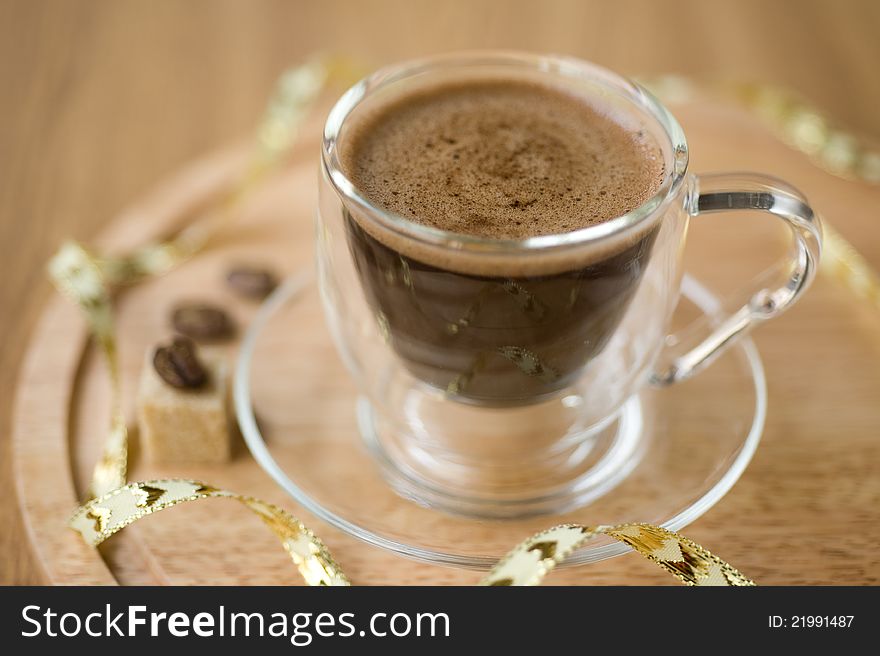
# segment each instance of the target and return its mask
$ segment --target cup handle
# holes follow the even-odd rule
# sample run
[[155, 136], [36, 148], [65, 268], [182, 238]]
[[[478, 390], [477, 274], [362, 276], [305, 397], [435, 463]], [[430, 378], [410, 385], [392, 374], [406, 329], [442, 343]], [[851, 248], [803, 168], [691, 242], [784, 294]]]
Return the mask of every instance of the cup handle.
[[803, 195], [783, 181], [767, 176], [748, 173], [727, 173], [701, 176], [695, 180], [688, 207], [691, 216], [734, 210], [760, 210], [785, 222], [791, 230], [794, 248], [788, 258], [766, 273], [758, 277], [755, 282], [758, 289], [742, 307], [721, 317], [704, 318], [668, 337], [666, 347], [661, 353], [650, 382], [657, 385], [669, 385], [689, 378], [707, 366], [736, 341], [756, 326], [778, 315], [794, 303], [808, 287], [814, 277], [821, 251], [822, 233], [820, 220]]

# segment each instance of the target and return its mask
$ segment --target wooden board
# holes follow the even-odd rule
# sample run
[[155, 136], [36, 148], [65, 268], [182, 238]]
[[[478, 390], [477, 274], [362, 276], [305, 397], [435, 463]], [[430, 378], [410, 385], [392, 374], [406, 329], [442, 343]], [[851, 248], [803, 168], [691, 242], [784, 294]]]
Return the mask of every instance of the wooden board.
[[[770, 409], [764, 440], [752, 465], [725, 500], [685, 532], [763, 584], [880, 583], [880, 557], [874, 547], [879, 537], [880, 443], [875, 436], [880, 417], [880, 317], [833, 280], [821, 278], [801, 305], [755, 335], [769, 375]], [[169, 510], [131, 527], [95, 552], [64, 526], [82, 493], [105, 434], [109, 397], [106, 376], [76, 308], [57, 296], [48, 303], [32, 337], [17, 388], [13, 462], [21, 507], [35, 555], [48, 583], [66, 584], [301, 584], [298, 575], [272, 535], [235, 502], [210, 500]], [[123, 292], [117, 304], [123, 377], [128, 414], [133, 418], [132, 397], [145, 348], [168, 335], [168, 307], [188, 297], [222, 302], [244, 327], [257, 306], [236, 299], [225, 290], [221, 277], [231, 262], [257, 261], [287, 272], [310, 263], [318, 145], [314, 125], [285, 169], [248, 201], [243, 219], [229, 228], [211, 249], [164, 277]], [[784, 177], [806, 191], [815, 205], [875, 263], [880, 262], [880, 242], [869, 240], [880, 190], [829, 176], [779, 142], [742, 110], [706, 101], [675, 109], [690, 138], [693, 171], [758, 169]], [[352, 539], [310, 517], [279, 490], [240, 444], [230, 465], [207, 467], [158, 467], [142, 461], [134, 448], [131, 479], [184, 475], [272, 501], [290, 509], [321, 535], [356, 584], [470, 584], [479, 578], [478, 573], [414, 563]], [[248, 150], [240, 145], [198, 161], [122, 214], [96, 246], [118, 253], [174, 230], [196, 209], [220, 193], [240, 171]], [[783, 235], [768, 221], [745, 217], [694, 221], [686, 261], [709, 283], [722, 290], [740, 287], [785, 249]], [[560, 571], [550, 579], [555, 583], [671, 584], [673, 580], [635, 556], [629, 555], [584, 568]], [[836, 418], [847, 417], [845, 442], [836, 429]], [[723, 403], [724, 399], [706, 398], [694, 402]]]

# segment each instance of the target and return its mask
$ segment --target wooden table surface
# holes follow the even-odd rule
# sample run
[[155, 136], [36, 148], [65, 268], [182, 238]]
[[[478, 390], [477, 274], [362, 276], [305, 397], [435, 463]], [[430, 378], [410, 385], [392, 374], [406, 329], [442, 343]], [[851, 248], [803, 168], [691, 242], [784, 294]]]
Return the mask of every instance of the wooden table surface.
[[[368, 2], [104, 1], [0, 1], [0, 275], [0, 525], [0, 583], [40, 583], [16, 508], [7, 440], [15, 377], [32, 326], [49, 292], [43, 264], [65, 236], [87, 240], [130, 201], [185, 162], [250, 130], [278, 71], [318, 49], [349, 54], [372, 65], [445, 50], [493, 47], [560, 52], [581, 56], [628, 74], [682, 73], [704, 79], [732, 78], [780, 83], [796, 89], [852, 130], [880, 138], [878, 63], [880, 59], [880, 3], [771, 1], [727, 2], [533, 2], [431, 1]], [[853, 454], [875, 453], [877, 423], [864, 398], [866, 412], [836, 417], [827, 437], [836, 441], [839, 458], [809, 456], [778, 465], [778, 480], [762, 488], [747, 477], [718, 508], [689, 528], [688, 535], [720, 551], [729, 541], [736, 555], [763, 547], [749, 536], [762, 536], [783, 555], [786, 536], [765, 530], [776, 520], [798, 522], [800, 537], [811, 536], [811, 522], [824, 527], [810, 547], [797, 552], [804, 579], [877, 584], [880, 573], [873, 541], [864, 538], [831, 542], [837, 535], [875, 524], [880, 482], [875, 467], [855, 461]], [[794, 419], [797, 380], [770, 372], [771, 404], [789, 402], [776, 412], [777, 430]], [[855, 475], [862, 476], [851, 506], [827, 507], [821, 491]], [[845, 227], [861, 244], [878, 243], [869, 212]], [[792, 353], [822, 337], [820, 324], [793, 337]], [[629, 566], [621, 583], [638, 583], [644, 569]], [[868, 257], [880, 268], [880, 250], [867, 248]], [[876, 371], [863, 371], [867, 383], [876, 386]], [[825, 569], [825, 579], [808, 573]], [[870, 389], [852, 382], [853, 391]], [[431, 582], [428, 568], [420, 582]]]

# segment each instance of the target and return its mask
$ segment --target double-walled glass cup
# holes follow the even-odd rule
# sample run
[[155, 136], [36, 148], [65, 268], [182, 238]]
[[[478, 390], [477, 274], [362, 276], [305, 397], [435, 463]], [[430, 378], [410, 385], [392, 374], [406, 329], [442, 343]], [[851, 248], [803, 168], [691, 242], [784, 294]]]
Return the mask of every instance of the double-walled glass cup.
[[[362, 436], [390, 484], [404, 497], [448, 512], [486, 517], [511, 517], [568, 510], [593, 497], [609, 475], [589, 455], [596, 440], [638, 440], [639, 422], [626, 421], [626, 411], [644, 385], [671, 385], [695, 374], [750, 328], [782, 312], [801, 295], [812, 279], [820, 253], [821, 231], [818, 219], [802, 195], [777, 179], [751, 174], [696, 176], [688, 172], [688, 150], [683, 131], [667, 110], [643, 88], [600, 67], [571, 58], [513, 53], [467, 53], [416, 61], [383, 69], [355, 85], [338, 101], [327, 119], [323, 137], [317, 230], [319, 282], [328, 323], [339, 350], [360, 391], [358, 418]], [[665, 176], [655, 196], [628, 214], [575, 231], [514, 241], [451, 233], [408, 220], [373, 204], [344, 173], [339, 156], [359, 115], [377, 105], [425, 85], [485, 78], [536, 81], [600, 102], [653, 136], [665, 159]], [[723, 210], [758, 210], [788, 224], [794, 247], [769, 284], [765, 275], [745, 304], [716, 323], [702, 322], [673, 337], [667, 331], [680, 294], [682, 255], [690, 218]]]

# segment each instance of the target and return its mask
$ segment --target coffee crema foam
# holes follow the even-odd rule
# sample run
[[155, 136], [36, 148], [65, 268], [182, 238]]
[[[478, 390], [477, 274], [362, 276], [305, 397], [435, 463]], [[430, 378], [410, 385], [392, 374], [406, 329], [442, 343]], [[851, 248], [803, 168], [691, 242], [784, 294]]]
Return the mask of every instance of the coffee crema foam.
[[626, 214], [653, 196], [662, 183], [665, 171], [662, 151], [644, 130], [629, 128], [589, 101], [546, 84], [514, 80], [478, 80], [445, 84], [410, 93], [372, 109], [355, 124], [340, 153], [343, 170], [361, 192], [376, 205], [415, 222], [447, 231], [486, 238], [515, 240], [574, 231]]
[[[663, 151], [635, 113], [613, 107], [610, 102], [578, 96], [550, 83], [495, 77], [441, 82], [399, 90], [351, 113], [337, 145], [340, 169], [371, 204], [417, 225], [439, 228], [451, 234], [451, 245], [408, 235], [359, 206], [350, 206], [346, 213], [370, 236], [406, 257], [452, 272], [489, 277], [524, 277], [549, 275], [575, 270], [616, 256], [656, 234], [662, 214], [657, 211], [645, 220], [581, 246], [549, 249], [495, 249], [490, 246], [496, 240], [519, 240], [542, 235], [563, 234], [610, 220], [644, 204], [662, 186], [667, 171]], [[487, 247], [458, 248], [454, 236], [458, 233], [486, 240]]]

